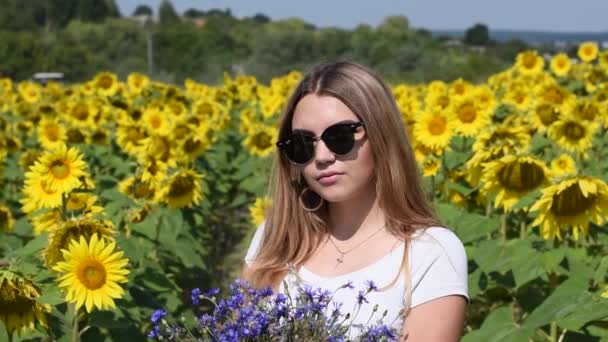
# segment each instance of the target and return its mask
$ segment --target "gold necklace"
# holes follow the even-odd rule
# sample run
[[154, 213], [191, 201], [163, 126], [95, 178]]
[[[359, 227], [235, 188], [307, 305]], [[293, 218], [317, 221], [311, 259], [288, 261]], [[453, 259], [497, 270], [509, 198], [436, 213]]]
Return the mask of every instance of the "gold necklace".
[[329, 239], [332, 244], [335, 248], [341, 255], [341, 256], [336, 259], [338, 263], [335, 267], [336, 268], [342, 263], [344, 262], [344, 256], [352, 251], [370, 239], [381, 231], [386, 225], [385, 223], [382, 227], [381, 227], [375, 232], [359, 243], [353, 247], [348, 250], [343, 252], [344, 251], [340, 250], [331, 237], [331, 235], [329, 235]]

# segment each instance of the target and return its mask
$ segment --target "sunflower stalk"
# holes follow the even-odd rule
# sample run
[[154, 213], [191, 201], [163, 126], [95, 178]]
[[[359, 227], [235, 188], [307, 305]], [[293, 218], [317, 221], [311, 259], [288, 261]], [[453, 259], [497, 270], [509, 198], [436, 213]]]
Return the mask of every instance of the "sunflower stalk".
[[80, 342], [79, 322], [79, 318], [78, 311], [74, 303], [73, 308], [74, 306], [74, 314], [72, 328], [72, 336], [71, 341], [74, 342]]
[[507, 238], [507, 214], [505, 213], [503, 213], [500, 218], [500, 224], [501, 238], [503, 242], [506, 242]]

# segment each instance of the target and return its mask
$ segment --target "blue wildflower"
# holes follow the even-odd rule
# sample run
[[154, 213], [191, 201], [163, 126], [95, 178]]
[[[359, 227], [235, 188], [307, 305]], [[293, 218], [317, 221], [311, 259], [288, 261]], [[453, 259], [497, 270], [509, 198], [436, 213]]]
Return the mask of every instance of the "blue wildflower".
[[194, 288], [191, 292], [191, 300], [193, 305], [198, 305], [199, 303], [200, 289], [198, 288]]
[[365, 284], [368, 288], [368, 292], [374, 291], [378, 291], [378, 287], [376, 286], [372, 280], [369, 280], [365, 282]]
[[161, 309], [158, 309], [154, 311], [150, 319], [153, 324], [157, 324], [162, 318], [166, 316], [166, 312], [165, 311]]
[[203, 294], [203, 296], [208, 297], [212, 297], [218, 294], [219, 292], [219, 288], [211, 288], [211, 289]]
[[160, 331], [160, 327], [158, 325], [154, 325], [151, 331], [149, 332], [148, 337], [148, 338], [152, 339], [156, 339], [159, 335]]
[[365, 298], [365, 293], [363, 291], [359, 291], [357, 298], [357, 301], [360, 306], [363, 302], [368, 303], [370, 302]]

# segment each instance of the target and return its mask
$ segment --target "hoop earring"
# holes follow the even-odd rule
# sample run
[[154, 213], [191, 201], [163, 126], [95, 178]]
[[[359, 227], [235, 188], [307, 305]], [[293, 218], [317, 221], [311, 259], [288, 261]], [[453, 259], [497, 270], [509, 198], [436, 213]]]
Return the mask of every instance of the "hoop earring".
[[301, 205], [304, 210], [308, 212], [313, 212], [317, 210], [323, 205], [324, 201], [324, 199], [320, 196], [318, 196], [320, 200], [318, 204], [313, 208], [307, 207], [304, 202], [305, 202], [303, 198], [305, 193], [307, 192], [314, 193], [307, 187], [305, 187], [300, 194], [299, 199]]

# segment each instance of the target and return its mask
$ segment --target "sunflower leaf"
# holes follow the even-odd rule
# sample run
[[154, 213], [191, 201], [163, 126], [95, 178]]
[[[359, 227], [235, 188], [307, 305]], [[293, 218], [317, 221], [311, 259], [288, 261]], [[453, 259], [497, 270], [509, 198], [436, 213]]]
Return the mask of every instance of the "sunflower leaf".
[[38, 298], [37, 302], [53, 305], [57, 305], [65, 302], [65, 299], [62, 293], [59, 289], [55, 284], [46, 284], [42, 286], [41, 296]]
[[551, 145], [551, 141], [548, 139], [537, 133], [532, 137], [531, 147], [531, 151], [537, 152]]

